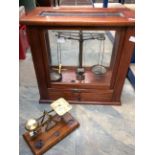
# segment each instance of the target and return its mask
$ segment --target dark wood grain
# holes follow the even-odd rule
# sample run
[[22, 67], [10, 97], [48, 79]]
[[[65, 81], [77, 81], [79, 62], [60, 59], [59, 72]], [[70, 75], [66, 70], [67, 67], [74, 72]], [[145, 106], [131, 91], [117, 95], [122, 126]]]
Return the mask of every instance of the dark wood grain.
[[117, 73], [115, 77], [116, 78], [115, 81], [113, 97], [113, 100], [120, 102], [120, 98], [122, 89], [124, 82], [125, 78], [127, 74], [128, 69], [130, 62], [134, 49], [134, 43], [130, 41], [129, 40], [130, 37], [135, 35], [134, 32], [134, 28], [127, 28], [126, 30], [125, 39], [124, 37], [124, 42], [122, 50], [122, 55], [121, 53], [119, 64]]
[[46, 49], [43, 49], [44, 46], [41, 45], [43, 45], [42, 40], [43, 42], [43, 39], [39, 37], [42, 37], [42, 29], [41, 29], [34, 27], [28, 27], [27, 30], [28, 35], [31, 48], [33, 62], [37, 79], [40, 95], [40, 99], [49, 99], [48, 92], [48, 86], [49, 78], [46, 77], [49, 77], [49, 74], [47, 74], [47, 66], [48, 61], [47, 59], [45, 64], [45, 60], [43, 56]]
[[120, 61], [121, 56], [122, 52], [122, 48], [124, 44], [124, 40], [126, 31], [126, 28], [122, 28], [122, 27], [118, 29], [117, 28], [116, 32], [114, 44], [113, 48], [111, 61], [110, 68], [112, 69], [112, 73], [111, 84], [110, 88], [113, 88], [115, 83], [117, 72]]

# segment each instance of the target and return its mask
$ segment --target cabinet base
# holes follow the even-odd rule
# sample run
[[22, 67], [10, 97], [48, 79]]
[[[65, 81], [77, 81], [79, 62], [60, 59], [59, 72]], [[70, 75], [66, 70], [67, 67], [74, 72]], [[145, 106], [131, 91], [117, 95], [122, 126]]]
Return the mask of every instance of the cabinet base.
[[[74, 101], [68, 100], [69, 103], [74, 104], [85, 104], [90, 105], [88, 104], [95, 105], [121, 105], [121, 101], [113, 101], [109, 102], [105, 101], [106, 102], [102, 101], [104, 102], [98, 102], [92, 101], [94, 102], [90, 101]], [[41, 104], [49, 104], [54, 100], [46, 100], [40, 99], [39, 102]]]

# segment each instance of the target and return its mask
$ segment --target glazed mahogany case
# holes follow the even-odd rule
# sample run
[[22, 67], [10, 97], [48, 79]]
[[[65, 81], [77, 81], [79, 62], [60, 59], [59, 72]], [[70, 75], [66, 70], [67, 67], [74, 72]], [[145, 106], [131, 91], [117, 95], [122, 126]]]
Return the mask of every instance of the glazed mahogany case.
[[[38, 7], [33, 10], [20, 18], [20, 23], [27, 26], [27, 31], [30, 44], [35, 71], [37, 79], [40, 96], [40, 103], [47, 103], [60, 97], [63, 97], [67, 100], [72, 103], [91, 104], [101, 104], [120, 105], [121, 103], [120, 99], [123, 86], [130, 61], [134, 47], [134, 43], [130, 41], [130, 37], [134, 35], [134, 24], [135, 26], [134, 12], [128, 9], [120, 8], [93, 8], [63, 7], [55, 8], [49, 7]], [[50, 78], [51, 68], [50, 64], [51, 60], [51, 55], [50, 50], [48, 30], [94, 30], [92, 31], [104, 30], [108, 31], [115, 30], [116, 34], [113, 48], [112, 53], [110, 65], [105, 75], [100, 77], [95, 77], [88, 68], [86, 70], [85, 74], [85, 78], [83, 81], [69, 82], [74, 76], [75, 78], [75, 74], [72, 70], [62, 71], [62, 81], [56, 82], [52, 82]]]

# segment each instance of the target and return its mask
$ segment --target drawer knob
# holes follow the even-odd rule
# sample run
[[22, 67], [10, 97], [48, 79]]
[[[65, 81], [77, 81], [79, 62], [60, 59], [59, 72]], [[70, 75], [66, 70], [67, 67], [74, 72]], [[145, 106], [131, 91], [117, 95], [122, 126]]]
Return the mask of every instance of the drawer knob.
[[78, 89], [72, 89], [72, 92], [75, 93], [79, 93], [82, 92]]

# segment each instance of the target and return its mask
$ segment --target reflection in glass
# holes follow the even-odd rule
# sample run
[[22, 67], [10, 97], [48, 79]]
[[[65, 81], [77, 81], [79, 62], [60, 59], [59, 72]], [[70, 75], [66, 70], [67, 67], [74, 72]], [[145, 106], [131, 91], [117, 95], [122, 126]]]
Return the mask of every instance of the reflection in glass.
[[91, 70], [91, 72], [97, 75], [105, 74], [110, 66], [111, 59], [114, 39], [113, 40], [110, 38], [115, 38], [115, 31], [79, 31], [59, 30], [48, 30], [50, 42], [51, 56], [51, 60], [52, 60], [50, 65], [52, 69], [53, 72], [51, 73], [52, 77], [54, 72], [54, 76], [56, 72], [56, 77], [59, 77], [57, 81], [61, 80], [62, 76], [62, 71], [64, 70], [74, 69], [74, 71], [76, 75], [76, 79], [80, 80], [84, 80], [85, 78], [84, 73], [85, 75], [86, 70]]

